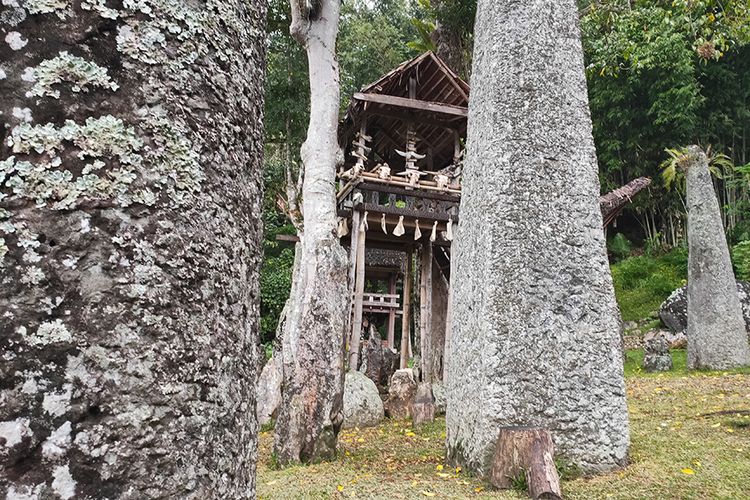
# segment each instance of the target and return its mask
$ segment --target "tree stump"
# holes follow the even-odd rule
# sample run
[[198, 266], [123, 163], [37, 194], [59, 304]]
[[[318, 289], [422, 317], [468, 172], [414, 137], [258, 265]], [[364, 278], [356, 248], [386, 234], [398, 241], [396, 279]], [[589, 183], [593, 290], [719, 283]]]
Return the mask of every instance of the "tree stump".
[[509, 489], [513, 487], [513, 482], [523, 474], [526, 478], [530, 497], [534, 499], [562, 499], [559, 477], [553, 460], [554, 454], [554, 444], [548, 431], [541, 429], [525, 427], [508, 427], [501, 429], [496, 445], [491, 466], [490, 479], [491, 484], [500, 489]]

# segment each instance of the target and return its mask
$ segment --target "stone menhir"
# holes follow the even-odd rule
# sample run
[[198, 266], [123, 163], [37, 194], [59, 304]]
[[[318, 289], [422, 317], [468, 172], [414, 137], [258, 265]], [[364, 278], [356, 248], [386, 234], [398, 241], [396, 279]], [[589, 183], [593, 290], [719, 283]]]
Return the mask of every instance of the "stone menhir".
[[449, 459], [476, 473], [486, 474], [500, 428], [526, 425], [551, 431], [558, 452], [587, 472], [607, 471], [627, 463], [629, 436], [620, 334], [620, 319], [607, 260], [599, 201], [600, 188], [589, 110], [576, 2], [572, 0], [519, 3], [480, 0], [478, 5], [466, 167], [464, 171], [459, 239], [454, 244], [452, 332], [447, 360], [447, 451]]
[[671, 370], [673, 365], [671, 356], [669, 352], [669, 344], [664, 335], [656, 335], [645, 341], [644, 348], [645, 353], [643, 363], [643, 369], [648, 372], [665, 371]]
[[719, 207], [709, 169], [707, 155], [697, 146], [690, 146], [681, 159], [679, 167], [686, 171], [688, 222], [688, 243], [689, 247], [687, 309], [688, 365], [689, 369], [726, 369], [750, 365], [750, 349], [741, 306], [737, 290]]
[[432, 389], [432, 384], [428, 382], [423, 382], [418, 384], [415, 396], [411, 408], [411, 412], [414, 425], [421, 425], [421, 424], [434, 421], [436, 409], [435, 400]]
[[396, 371], [391, 380], [389, 388], [389, 395], [385, 405], [385, 412], [390, 418], [399, 419], [405, 419], [411, 416], [411, 408], [417, 389], [417, 384], [415, 380], [413, 370], [408, 368]]

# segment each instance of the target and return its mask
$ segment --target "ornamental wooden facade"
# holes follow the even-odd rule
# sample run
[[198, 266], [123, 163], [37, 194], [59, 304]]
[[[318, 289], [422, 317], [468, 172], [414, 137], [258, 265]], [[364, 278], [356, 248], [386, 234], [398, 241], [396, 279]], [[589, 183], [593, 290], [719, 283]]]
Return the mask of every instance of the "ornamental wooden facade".
[[[338, 193], [339, 237], [350, 252], [351, 319], [348, 343], [349, 368], [357, 369], [363, 323], [375, 322], [384, 328], [386, 346], [400, 350], [400, 367], [405, 368], [412, 353], [412, 339], [419, 339], [420, 369], [422, 381], [435, 382], [442, 378], [444, 348], [450, 324], [449, 296], [451, 243], [456, 236], [461, 196], [461, 178], [468, 116], [469, 86], [431, 51], [403, 64], [354, 95], [339, 128], [339, 142], [345, 153], [345, 163], [338, 173]], [[650, 179], [640, 178], [600, 199], [605, 226], [612, 222], [632, 197], [650, 184]]]

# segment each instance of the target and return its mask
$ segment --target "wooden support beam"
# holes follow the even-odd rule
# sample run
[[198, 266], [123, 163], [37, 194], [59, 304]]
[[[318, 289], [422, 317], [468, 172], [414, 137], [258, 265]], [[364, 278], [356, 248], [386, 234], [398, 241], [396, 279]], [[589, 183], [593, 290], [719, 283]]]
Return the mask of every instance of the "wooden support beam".
[[[394, 337], [395, 333], [396, 309], [390, 309], [389, 314], [387, 328], [387, 344], [388, 348], [394, 348], [395, 341]], [[396, 287], [397, 275], [394, 273], [389, 276], [389, 294], [394, 295], [396, 294]]]
[[413, 111], [421, 111], [444, 115], [448, 116], [464, 118], [468, 117], [468, 108], [465, 107], [406, 98], [388, 95], [369, 93], [354, 93], [353, 99], [365, 102], [370, 102]]
[[431, 243], [429, 241], [422, 246], [420, 262], [420, 335], [421, 357], [421, 376], [423, 382], [431, 383], [433, 380], [432, 341], [432, 292], [433, 288], [432, 279], [432, 269], [433, 251]]
[[442, 201], [460, 204], [461, 199], [459, 195], [446, 192], [438, 192], [430, 190], [421, 191], [417, 191], [413, 189], [409, 190], [399, 186], [373, 182], [365, 179], [357, 188], [364, 191], [373, 191], [406, 196]]
[[[430, 212], [420, 210], [404, 209], [379, 205], [369, 204], [362, 204], [360, 209], [370, 212], [371, 215], [375, 214], [379, 215], [383, 214], [395, 216], [403, 216], [410, 219], [418, 219], [424, 223], [437, 221], [440, 222], [448, 222], [451, 218], [449, 215], [444, 213]], [[458, 217], [453, 217], [454, 224], [458, 219]]]
[[406, 273], [404, 277], [403, 294], [402, 329], [402, 333], [400, 355], [400, 369], [408, 368], [410, 335], [410, 325], [411, 319], [410, 315], [411, 301], [411, 293], [413, 269], [413, 253], [410, 247], [407, 252], [407, 266]]
[[350, 233], [349, 264], [348, 277], [349, 291], [351, 296], [353, 294], [355, 286], [356, 267], [357, 261], [357, 244], [359, 237], [361, 218], [360, 212], [355, 210], [351, 213], [352, 221], [351, 219], [352, 227]]
[[464, 132], [467, 126], [467, 121], [465, 117], [453, 117], [451, 120], [447, 115], [443, 115], [447, 119], [436, 119], [423, 116], [415, 117], [413, 111], [381, 107], [368, 110], [368, 113], [407, 122], [418, 120], [420, 125], [428, 125], [442, 128], [450, 130], [456, 130], [460, 133]]
[[[380, 179], [377, 174], [366, 172], [362, 172], [358, 178], [366, 179], [367, 181], [391, 186], [402, 187], [410, 190], [415, 193], [417, 193], [411, 196], [420, 196], [422, 191], [431, 191], [439, 193], [460, 195], [462, 190], [453, 188], [438, 188], [435, 181], [420, 180], [418, 184], [414, 186], [407, 181], [394, 176], [390, 179]], [[342, 178], [351, 178], [349, 174], [342, 176]]]
[[[361, 223], [358, 216], [356, 245], [353, 245], [356, 249], [354, 288], [353, 318], [351, 323], [351, 327], [349, 347], [349, 370], [357, 370], [358, 364], [360, 341], [362, 325], [363, 300], [365, 281], [365, 259], [366, 231], [360, 227]], [[354, 214], [359, 214], [355, 210]]]

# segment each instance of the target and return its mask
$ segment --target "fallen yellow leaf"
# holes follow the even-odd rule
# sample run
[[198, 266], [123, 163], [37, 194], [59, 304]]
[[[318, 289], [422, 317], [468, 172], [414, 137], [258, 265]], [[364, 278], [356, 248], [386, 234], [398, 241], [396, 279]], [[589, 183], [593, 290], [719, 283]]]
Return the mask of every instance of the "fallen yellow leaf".
[[691, 468], [684, 468], [680, 470], [683, 474], [690, 475], [694, 475], [695, 473], [695, 471]]
[[473, 490], [477, 493], [481, 492], [485, 488], [481, 487], [477, 487]]
[[424, 491], [421, 491], [422, 494], [427, 497], [435, 497], [436, 495], [436, 494], [432, 492], [426, 491], [422, 490]]

